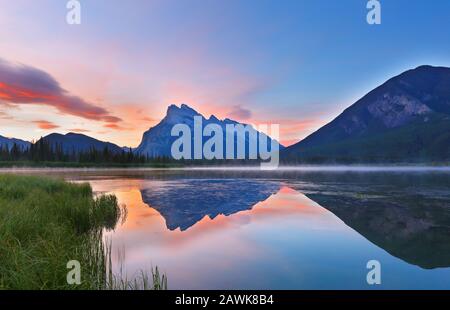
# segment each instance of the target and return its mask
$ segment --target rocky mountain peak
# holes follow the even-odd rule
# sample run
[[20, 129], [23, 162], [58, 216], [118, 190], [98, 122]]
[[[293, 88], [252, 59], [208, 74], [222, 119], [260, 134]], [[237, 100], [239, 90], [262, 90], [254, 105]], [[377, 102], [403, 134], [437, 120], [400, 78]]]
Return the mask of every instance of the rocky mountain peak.
[[191, 119], [195, 116], [201, 116], [199, 113], [187, 105], [182, 103], [180, 107], [176, 106], [178, 105], [173, 104], [168, 107], [166, 115], [163, 121], [172, 124], [181, 123], [185, 123], [186, 118], [187, 119]]
[[[177, 138], [171, 136], [171, 130], [175, 124], [187, 124], [193, 133], [194, 126], [194, 116], [198, 116], [202, 117], [202, 122], [203, 126], [210, 124], [217, 124], [225, 130], [226, 124], [239, 124], [238, 122], [228, 119], [223, 120], [223, 121], [212, 115], [207, 119], [201, 114], [187, 105], [183, 104], [180, 106], [174, 105], [170, 105], [167, 110], [167, 114], [161, 122], [144, 133], [141, 143], [135, 150], [138, 154], [146, 155], [151, 157], [164, 156], [171, 157], [171, 145]], [[249, 137], [245, 136], [245, 143], [248, 144]], [[281, 150], [284, 146], [279, 145]], [[267, 139], [271, 139], [265, 135], [264, 135]]]

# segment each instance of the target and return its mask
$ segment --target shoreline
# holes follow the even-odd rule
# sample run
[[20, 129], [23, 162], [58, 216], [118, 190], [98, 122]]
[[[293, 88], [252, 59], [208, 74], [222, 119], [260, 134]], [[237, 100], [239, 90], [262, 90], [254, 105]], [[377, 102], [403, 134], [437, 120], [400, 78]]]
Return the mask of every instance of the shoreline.
[[414, 164], [406, 165], [401, 165], [310, 165], [288, 166], [281, 166], [275, 169], [271, 170], [262, 169], [258, 166], [231, 166], [227, 167], [221, 166], [211, 166], [207, 167], [203, 166], [181, 167], [21, 167], [0, 167], [0, 173], [12, 173], [16, 172], [20, 173], [27, 172], [85, 172], [107, 171], [109, 172], [134, 171], [220, 171], [232, 171], [273, 173], [280, 172], [425, 172], [429, 171], [444, 172], [450, 172], [450, 166], [412, 165]]

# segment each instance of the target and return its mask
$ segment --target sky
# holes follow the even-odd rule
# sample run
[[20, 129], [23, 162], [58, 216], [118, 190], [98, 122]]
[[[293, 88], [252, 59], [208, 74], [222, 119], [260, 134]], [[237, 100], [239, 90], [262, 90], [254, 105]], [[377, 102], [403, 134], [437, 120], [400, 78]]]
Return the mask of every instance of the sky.
[[144, 131], [157, 124], [164, 116], [169, 105], [186, 103], [207, 117], [212, 114], [222, 119], [227, 117], [250, 124], [280, 124], [280, 140], [285, 146], [297, 142], [333, 119], [347, 107], [386, 80], [404, 71], [424, 64], [450, 67], [450, 0], [380, 0], [382, 18], [380, 26], [366, 23], [367, 0], [326, 1], [306, 0], [140, 0], [129, 1], [109, 0], [81, 0], [81, 25], [70, 25], [66, 22], [67, 0], [0, 0], [0, 135], [34, 141], [52, 132], [77, 132], [124, 146], [137, 147]]

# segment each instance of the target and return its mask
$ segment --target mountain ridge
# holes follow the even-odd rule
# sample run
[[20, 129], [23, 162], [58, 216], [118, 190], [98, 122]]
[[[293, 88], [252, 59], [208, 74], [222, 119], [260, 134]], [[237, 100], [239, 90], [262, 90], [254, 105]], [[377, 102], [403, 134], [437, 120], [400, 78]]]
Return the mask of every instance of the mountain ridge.
[[53, 133], [41, 138], [51, 145], [53, 147], [57, 146], [62, 148], [62, 150], [65, 154], [76, 153], [88, 152], [93, 148], [98, 151], [102, 151], [106, 148], [113, 153], [121, 153], [123, 149], [117, 145], [110, 142], [101, 141], [86, 135], [77, 133], [70, 132], [66, 134]]
[[285, 149], [281, 155], [282, 159], [287, 162], [337, 162], [341, 161], [356, 162], [424, 161], [437, 160], [448, 160], [450, 156], [450, 137], [447, 133], [450, 128], [450, 68], [424, 65], [404, 72], [388, 80], [368, 93], [346, 109], [333, 120], [301, 141]]
[[28, 149], [31, 144], [31, 142], [25, 141], [20, 139], [12, 138], [8, 138], [1, 135], [0, 136], [0, 147], [5, 146], [5, 144], [9, 151], [10, 150], [13, 148], [14, 144], [16, 144], [19, 148], [24, 149]]
[[[369, 92], [347, 108], [331, 121], [304, 139], [286, 148], [280, 144], [280, 154], [282, 163], [387, 163], [445, 162], [450, 160], [450, 67], [422, 65], [394, 76]], [[168, 106], [166, 116], [156, 125], [144, 132], [139, 146], [133, 149], [134, 153], [150, 157], [171, 157], [171, 145], [178, 137], [171, 137], [171, 130], [174, 124], [185, 124], [192, 129], [194, 116], [200, 116], [204, 126], [208, 124], [218, 124], [223, 128], [228, 124], [244, 124], [228, 118], [221, 120], [214, 115], [207, 118], [186, 104], [179, 106], [173, 104]], [[115, 153], [130, 150], [106, 141], [101, 141], [86, 135], [71, 132], [66, 134], [53, 133], [41, 138], [46, 140], [51, 144], [57, 144], [63, 147], [64, 152], [84, 152], [92, 148], [100, 151], [106, 148]], [[30, 147], [31, 143], [23, 140], [0, 136], [0, 145], [6, 145], [10, 150], [15, 143], [23, 149]], [[250, 142], [246, 136], [246, 146]]]
[[[229, 124], [234, 125], [238, 124], [247, 125], [228, 118], [221, 120], [214, 115], [212, 115], [208, 118], [204, 117], [202, 114], [185, 104], [181, 104], [180, 107], [173, 104], [168, 107], [166, 115], [158, 124], [152, 127], [144, 133], [140, 145], [135, 150], [136, 154], [152, 157], [164, 156], [165, 157], [171, 157], [171, 148], [172, 144], [178, 137], [171, 136], [172, 127], [177, 124], [186, 124], [193, 133], [194, 117], [197, 116], [201, 117], [203, 127], [209, 124], [217, 124], [225, 131], [225, 126]], [[257, 133], [271, 141], [271, 138], [260, 132]], [[245, 137], [245, 145], [248, 146], [249, 142], [249, 138]], [[284, 147], [277, 142], [282, 150]], [[246, 159], [248, 155], [246, 151]]]

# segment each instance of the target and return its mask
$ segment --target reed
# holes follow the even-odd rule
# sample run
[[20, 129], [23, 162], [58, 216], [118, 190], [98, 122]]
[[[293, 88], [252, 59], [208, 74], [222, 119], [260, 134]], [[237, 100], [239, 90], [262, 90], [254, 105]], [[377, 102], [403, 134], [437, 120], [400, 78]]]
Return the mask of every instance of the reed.
[[[112, 275], [111, 248], [104, 243], [103, 231], [114, 229], [118, 222], [126, 216], [126, 207], [119, 205], [116, 197], [112, 195], [102, 195], [94, 198], [90, 184], [75, 184], [56, 179], [28, 176], [0, 175], [0, 289], [65, 289], [69, 290], [78, 289], [156, 289], [167, 288], [167, 278], [159, 273], [158, 269], [153, 270], [151, 278], [144, 273], [135, 279], [123, 279], [118, 275]], [[72, 260], [80, 261], [82, 282], [79, 286], [67, 284], [67, 263]]]

